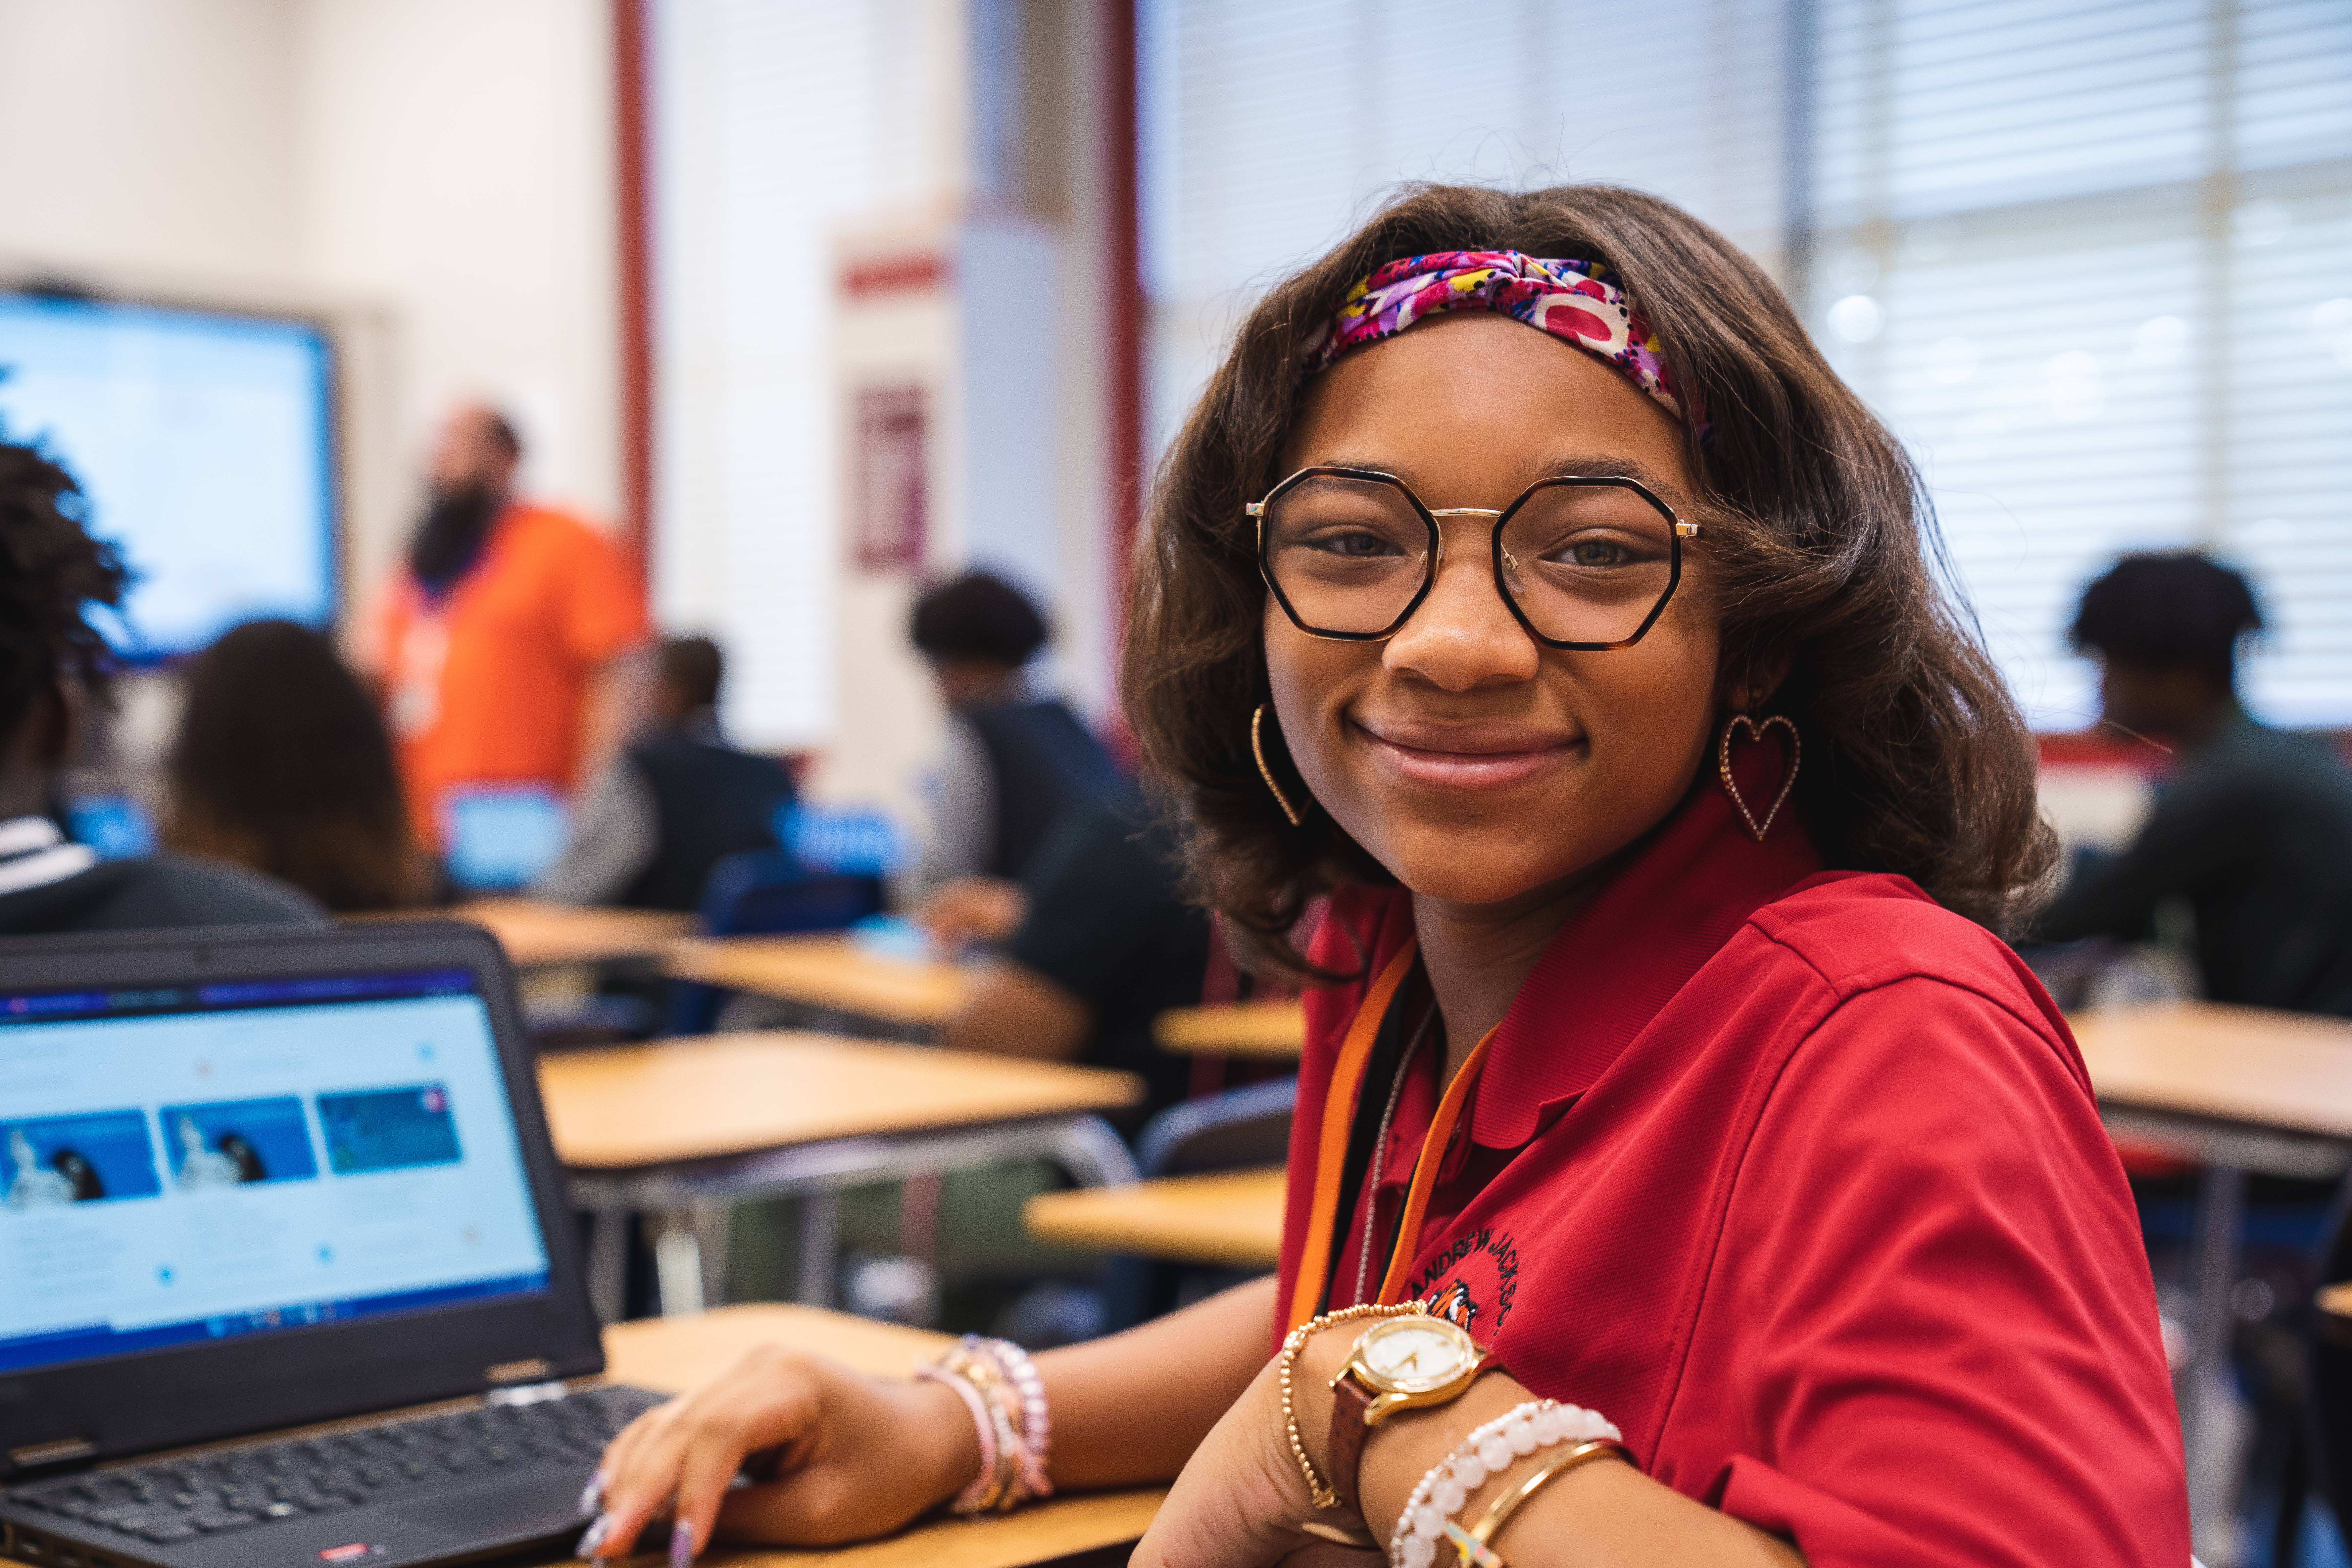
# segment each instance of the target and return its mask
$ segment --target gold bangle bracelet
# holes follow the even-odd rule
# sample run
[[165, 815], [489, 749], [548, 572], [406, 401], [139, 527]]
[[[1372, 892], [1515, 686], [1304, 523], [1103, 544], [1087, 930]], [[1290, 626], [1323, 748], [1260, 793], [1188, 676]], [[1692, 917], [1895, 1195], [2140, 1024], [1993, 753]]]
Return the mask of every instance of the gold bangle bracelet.
[[1503, 1559], [1488, 1545], [1519, 1507], [1551, 1481], [1575, 1468], [1597, 1459], [1614, 1458], [1632, 1463], [1630, 1452], [1622, 1443], [1611, 1438], [1596, 1438], [1577, 1443], [1526, 1478], [1496, 1500], [1477, 1524], [1466, 1533], [1449, 1521], [1446, 1532], [1455, 1542], [1461, 1564], [1477, 1564], [1479, 1568], [1503, 1568]]
[[1398, 1305], [1361, 1304], [1326, 1313], [1299, 1325], [1285, 1338], [1277, 1362], [1283, 1418], [1289, 1447], [1308, 1488], [1311, 1505], [1319, 1511], [1339, 1505], [1338, 1494], [1321, 1477], [1306, 1453], [1297, 1423], [1291, 1379], [1296, 1359], [1308, 1338], [1320, 1330], [1344, 1321], [1369, 1317], [1388, 1317], [1425, 1314], [1425, 1303], [1416, 1300]]

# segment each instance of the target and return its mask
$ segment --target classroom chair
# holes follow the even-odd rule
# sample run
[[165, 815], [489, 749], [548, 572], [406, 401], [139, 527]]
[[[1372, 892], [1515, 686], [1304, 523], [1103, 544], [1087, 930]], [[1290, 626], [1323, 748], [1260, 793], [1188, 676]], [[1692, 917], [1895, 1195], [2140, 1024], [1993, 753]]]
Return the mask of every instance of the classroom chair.
[[[788, 850], [772, 849], [734, 854], [718, 862], [706, 883], [700, 912], [704, 931], [711, 936], [777, 935], [841, 931], [883, 910], [885, 896], [882, 880], [874, 875], [813, 872]], [[673, 1035], [709, 1033], [727, 999], [726, 989], [693, 982], [672, 983], [668, 1032]]]
[[[1283, 1164], [1286, 1155], [1297, 1082], [1296, 1076], [1251, 1085], [1178, 1104], [1154, 1117], [1136, 1141], [1137, 1162], [1145, 1179]], [[1160, 1315], [1179, 1305], [1249, 1277], [1253, 1271], [1183, 1264], [1125, 1255], [1108, 1263], [1102, 1275], [1108, 1331], [1117, 1331]]]

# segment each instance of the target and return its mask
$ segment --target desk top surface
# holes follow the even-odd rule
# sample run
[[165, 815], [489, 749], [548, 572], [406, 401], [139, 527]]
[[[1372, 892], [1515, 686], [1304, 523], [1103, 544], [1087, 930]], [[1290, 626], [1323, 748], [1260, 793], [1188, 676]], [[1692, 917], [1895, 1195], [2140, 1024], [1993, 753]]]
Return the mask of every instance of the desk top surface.
[[568, 904], [526, 898], [478, 900], [446, 909], [404, 911], [355, 917], [365, 920], [454, 920], [480, 925], [493, 932], [517, 968], [593, 963], [611, 959], [654, 957], [693, 927], [690, 915]]
[[[749, 1305], [721, 1308], [698, 1317], [650, 1320], [617, 1324], [605, 1331], [612, 1377], [655, 1389], [686, 1389], [719, 1376], [751, 1349], [764, 1343], [782, 1343], [828, 1355], [871, 1374], [904, 1375], [919, 1357], [927, 1358], [949, 1342], [945, 1335], [802, 1306]], [[1162, 1494], [1157, 1488], [1058, 1500], [1002, 1517], [975, 1521], [940, 1519], [884, 1541], [824, 1551], [720, 1550], [702, 1561], [732, 1568], [783, 1568], [787, 1565], [824, 1564], [832, 1568], [1009, 1568], [1134, 1539], [1147, 1526]]]
[[2104, 1103], [2168, 1111], [2340, 1138], [2352, 1138], [2352, 1022], [2203, 1003], [2176, 1003], [2086, 1010], [2068, 1017], [2099, 1098]]
[[553, 1140], [563, 1163], [576, 1170], [624, 1170], [754, 1152], [839, 1138], [920, 1131], [1117, 1109], [1140, 1100], [1144, 1086], [1131, 1075], [1065, 1064], [786, 1031], [690, 1037], [543, 1058], [538, 1070]]
[[[719, 1376], [755, 1345], [782, 1343], [829, 1356], [871, 1374], [901, 1375], [948, 1342], [945, 1335], [806, 1307], [762, 1304], [719, 1308], [703, 1315], [617, 1323], [605, 1331], [609, 1373], [618, 1381], [662, 1391], [688, 1389]], [[1163, 1493], [1157, 1488], [1055, 1499], [1009, 1515], [980, 1521], [936, 1520], [879, 1542], [828, 1550], [742, 1549], [723, 1546], [700, 1560], [719, 1568], [1013, 1568], [1136, 1539], [1149, 1523]], [[538, 1559], [549, 1567], [576, 1562], [567, 1554]], [[0, 1559], [0, 1568], [27, 1568], [13, 1559]]]
[[666, 966], [671, 975], [894, 1023], [935, 1026], [943, 1025], [962, 1009], [975, 979], [975, 971], [966, 965], [882, 954], [846, 936], [814, 936], [708, 938], [675, 942], [667, 951]]
[[1279, 1260], [1285, 1173], [1280, 1167], [1156, 1179], [1137, 1184], [1041, 1194], [1027, 1199], [1023, 1207], [1024, 1225], [1032, 1237], [1043, 1242], [1199, 1262], [1272, 1268]]
[[1210, 1052], [1280, 1060], [1297, 1060], [1302, 1052], [1306, 1026], [1303, 1000], [1291, 998], [1173, 1009], [1161, 1013], [1153, 1023], [1154, 1039], [1166, 1049], [1189, 1052]]

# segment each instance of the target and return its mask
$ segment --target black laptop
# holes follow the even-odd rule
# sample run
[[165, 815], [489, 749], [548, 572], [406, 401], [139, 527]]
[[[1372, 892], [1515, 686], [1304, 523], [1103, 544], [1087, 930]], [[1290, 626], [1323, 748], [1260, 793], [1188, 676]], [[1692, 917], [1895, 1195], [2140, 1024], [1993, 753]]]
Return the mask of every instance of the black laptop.
[[591, 1383], [604, 1361], [510, 976], [495, 941], [471, 926], [390, 922], [335, 928], [226, 930], [0, 942], [0, 1543], [35, 1568], [252, 1568], [456, 1563], [550, 1544], [582, 1529], [581, 1494], [604, 1442], [656, 1395]]

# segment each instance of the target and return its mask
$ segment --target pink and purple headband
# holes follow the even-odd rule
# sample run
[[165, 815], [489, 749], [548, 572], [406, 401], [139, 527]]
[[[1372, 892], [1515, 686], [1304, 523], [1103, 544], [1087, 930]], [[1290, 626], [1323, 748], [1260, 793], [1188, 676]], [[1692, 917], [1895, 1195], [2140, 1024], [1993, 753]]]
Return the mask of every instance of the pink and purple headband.
[[1496, 311], [1538, 328], [1612, 363], [1641, 390], [1681, 421], [1684, 413], [1657, 339], [1606, 267], [1584, 260], [1538, 258], [1514, 251], [1449, 251], [1407, 257], [1383, 265], [1352, 289], [1310, 358], [1310, 371], [1319, 371], [1352, 349], [1395, 335], [1430, 314], [1464, 309]]

